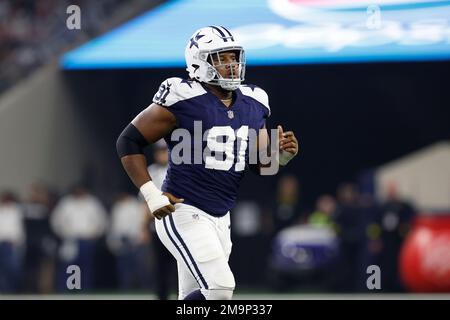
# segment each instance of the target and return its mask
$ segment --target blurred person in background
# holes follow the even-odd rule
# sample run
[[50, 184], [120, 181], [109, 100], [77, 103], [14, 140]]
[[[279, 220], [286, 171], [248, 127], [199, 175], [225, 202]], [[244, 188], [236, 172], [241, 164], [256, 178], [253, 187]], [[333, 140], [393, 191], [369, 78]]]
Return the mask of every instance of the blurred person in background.
[[329, 233], [329, 241], [328, 246], [318, 245], [318, 247], [322, 247], [322, 251], [326, 254], [322, 254], [323, 258], [322, 265], [322, 272], [320, 275], [320, 280], [321, 286], [325, 291], [334, 290], [339, 281], [339, 274], [336, 273], [336, 268], [338, 268], [339, 260], [339, 248], [340, 244], [337, 235], [338, 228], [335, 220], [336, 218], [337, 202], [335, 198], [328, 194], [323, 194], [317, 199], [315, 209], [308, 217], [308, 225], [318, 228], [322, 230], [327, 230]]
[[380, 258], [380, 264], [382, 280], [382, 290], [390, 292], [401, 292], [405, 290], [401, 282], [399, 272], [399, 256], [402, 244], [409, 231], [413, 219], [415, 215], [415, 211], [411, 204], [402, 199], [399, 194], [397, 186], [393, 181], [388, 186], [386, 201], [381, 206], [381, 215], [380, 219], [382, 248]]
[[286, 290], [294, 285], [299, 283], [304, 278], [303, 271], [300, 276], [295, 270], [300, 265], [296, 260], [285, 259], [285, 255], [282, 248], [289, 246], [295, 247], [302, 244], [298, 238], [303, 236], [302, 230], [304, 221], [304, 209], [300, 202], [301, 201], [300, 192], [300, 184], [298, 179], [295, 175], [289, 174], [284, 174], [278, 180], [277, 188], [273, 202], [269, 205], [271, 209], [272, 227], [272, 231], [268, 253], [267, 279], [271, 287], [276, 290]]
[[[363, 221], [365, 232], [364, 246], [360, 255], [360, 267], [358, 270], [359, 279], [357, 281], [358, 285], [357, 290], [361, 292], [368, 290], [366, 280], [367, 282], [367, 267], [371, 265], [379, 265], [379, 261], [382, 248], [380, 217], [381, 212], [379, 203], [375, 199], [372, 191], [368, 190], [359, 181], [360, 191], [360, 204], [362, 209]], [[382, 269], [380, 273], [384, 273]]]
[[138, 288], [143, 289], [148, 289], [150, 284], [149, 277], [148, 252], [149, 234], [146, 225], [146, 214], [144, 210], [144, 204], [136, 197], [126, 193], [122, 193], [118, 197], [112, 208], [110, 228], [108, 232], [107, 241], [109, 248], [116, 258], [119, 288], [124, 291]]
[[317, 291], [327, 291], [334, 288], [338, 281], [336, 273], [336, 269], [338, 261], [339, 247], [339, 242], [335, 230], [334, 216], [336, 208], [336, 201], [331, 195], [322, 195], [317, 199], [315, 209], [308, 217], [306, 223], [299, 223], [286, 227], [276, 234], [273, 240], [272, 246], [272, 250], [269, 262], [270, 265], [268, 278], [273, 289], [283, 291], [295, 289], [307, 289]]
[[290, 175], [284, 175], [279, 179], [276, 198], [274, 204], [272, 204], [272, 212], [273, 217], [274, 233], [276, 233], [281, 230], [294, 224], [301, 222], [303, 211], [300, 201], [300, 184], [297, 177], [289, 174]]
[[336, 289], [339, 291], [352, 292], [356, 291], [360, 287], [359, 276], [360, 272], [365, 272], [366, 268], [361, 264], [365, 250], [366, 240], [366, 225], [363, 208], [360, 203], [359, 190], [355, 184], [346, 182], [341, 184], [337, 190], [337, 196], [338, 204], [336, 212], [336, 221], [340, 246], [340, 260], [338, 272], [339, 274], [339, 282]]
[[48, 292], [53, 285], [48, 275], [53, 274], [53, 259], [57, 245], [54, 236], [51, 231], [49, 223], [50, 212], [53, 208], [54, 204], [52, 197], [48, 189], [44, 184], [38, 183], [33, 183], [29, 188], [26, 202], [24, 205], [26, 237], [25, 276], [26, 280], [25, 287], [25, 292], [40, 293]]
[[[173, 279], [176, 279], [176, 261], [162, 243], [157, 235], [153, 216], [150, 212], [147, 205], [144, 206], [149, 226], [151, 231], [152, 239], [151, 243], [153, 251], [155, 255], [155, 269], [156, 279], [154, 279], [156, 286], [156, 293], [159, 300], [167, 300], [169, 297], [170, 290], [173, 286]], [[161, 188], [167, 172], [169, 157], [167, 145], [164, 140], [160, 139], [153, 146], [153, 151], [154, 163], [148, 167], [148, 171], [154, 182], [157, 187]]]
[[[264, 213], [258, 201], [249, 199], [238, 201], [232, 211], [231, 220], [232, 237], [234, 248], [234, 253], [231, 257], [230, 264], [239, 271], [235, 276], [237, 281], [244, 285], [258, 287], [267, 282], [267, 277], [269, 272], [267, 263], [270, 256], [272, 240], [271, 229], [266, 230]], [[245, 259], [241, 258], [245, 255]]]
[[334, 217], [336, 210], [336, 205], [337, 207], [336, 201], [333, 196], [326, 194], [319, 197], [316, 202], [316, 207], [314, 211], [309, 215], [308, 220], [308, 224], [319, 227], [325, 227], [330, 228], [334, 230], [335, 228]]
[[149, 174], [151, 174], [155, 184], [162, 186], [168, 169], [169, 156], [168, 152], [168, 148], [166, 142], [162, 139], [156, 142], [153, 146], [153, 153], [154, 163], [148, 166], [148, 170]]
[[0, 293], [16, 293], [20, 290], [21, 282], [21, 276], [23, 257], [23, 252], [25, 241], [25, 233], [23, 219], [23, 212], [21, 207], [13, 193], [6, 191], [0, 194]]
[[89, 291], [93, 288], [94, 280], [94, 259], [97, 241], [105, 233], [107, 226], [107, 214], [101, 202], [93, 195], [89, 193], [85, 186], [81, 185], [75, 185], [70, 194], [64, 197], [59, 201], [52, 214], [51, 219], [51, 226], [53, 230], [59, 237], [61, 241], [59, 249], [59, 257], [60, 261], [57, 279], [57, 290], [61, 292], [67, 290], [66, 281], [69, 275], [66, 272], [68, 265], [76, 265], [80, 267], [81, 271], [81, 289]]

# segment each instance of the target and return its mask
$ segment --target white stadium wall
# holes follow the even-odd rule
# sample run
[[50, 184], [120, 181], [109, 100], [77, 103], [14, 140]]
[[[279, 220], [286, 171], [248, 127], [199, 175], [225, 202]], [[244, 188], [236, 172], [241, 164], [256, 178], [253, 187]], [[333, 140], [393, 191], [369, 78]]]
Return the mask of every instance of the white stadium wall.
[[23, 194], [31, 182], [38, 180], [44, 181], [59, 189], [63, 189], [78, 181], [82, 175], [85, 166], [92, 151], [88, 128], [83, 124], [83, 120], [65, 85], [63, 77], [56, 64], [51, 64], [34, 73], [31, 77], [20, 83], [0, 97], [0, 191], [7, 189]]
[[394, 183], [396, 186], [400, 195], [410, 201], [423, 213], [450, 212], [450, 141], [439, 142], [421, 150], [385, 165], [379, 168], [376, 173], [376, 184], [377, 194], [381, 200], [386, 198], [387, 191], [389, 184]]

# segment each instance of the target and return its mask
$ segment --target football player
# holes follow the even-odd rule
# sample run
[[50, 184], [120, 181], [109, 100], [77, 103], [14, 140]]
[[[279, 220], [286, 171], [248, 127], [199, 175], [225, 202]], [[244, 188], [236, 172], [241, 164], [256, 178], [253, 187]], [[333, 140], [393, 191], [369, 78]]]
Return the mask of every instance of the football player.
[[[141, 112], [123, 131], [117, 141], [117, 150], [123, 166], [130, 178], [143, 195], [152, 214], [157, 218], [155, 222], [158, 236], [177, 261], [179, 289], [179, 299], [192, 300], [208, 299], [215, 300], [231, 300], [235, 286], [234, 277], [228, 263], [232, 245], [230, 237], [230, 211], [235, 203], [239, 184], [249, 161], [250, 129], [258, 133], [257, 145], [261, 150], [269, 146], [269, 136], [264, 123], [270, 114], [267, 92], [255, 85], [243, 84], [245, 71], [245, 51], [229, 30], [221, 26], [209, 26], [196, 31], [188, 41], [185, 51], [189, 79], [171, 78], [163, 81], [150, 106]], [[168, 171], [161, 190], [156, 187], [148, 174], [146, 159], [142, 151], [145, 146], [156, 142], [163, 137], [168, 144], [170, 155]], [[283, 132], [282, 126], [278, 126], [279, 164], [286, 165], [298, 152], [298, 142], [293, 132]], [[180, 145], [189, 146], [180, 152]]]

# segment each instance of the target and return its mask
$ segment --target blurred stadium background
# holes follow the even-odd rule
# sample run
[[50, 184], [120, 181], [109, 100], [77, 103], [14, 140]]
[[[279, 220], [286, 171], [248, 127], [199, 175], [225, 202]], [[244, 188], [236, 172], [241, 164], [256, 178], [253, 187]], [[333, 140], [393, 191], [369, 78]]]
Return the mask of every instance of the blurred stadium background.
[[[115, 140], [126, 124], [150, 102], [161, 81], [171, 76], [184, 76], [184, 45], [194, 30], [205, 25], [225, 25], [238, 35], [247, 49], [247, 82], [256, 84], [268, 91], [272, 112], [268, 127], [282, 126], [295, 131], [300, 140], [300, 156], [276, 176], [262, 178], [249, 173], [244, 179], [238, 204], [232, 213], [233, 250], [230, 263], [237, 281], [236, 298], [288, 299], [381, 297], [392, 298], [441, 298], [435, 293], [450, 293], [450, 91], [447, 84], [450, 73], [450, 1], [408, 0], [351, 1], [263, 0], [214, 2], [203, 0], [184, 1], [114, 0], [83, 1], [29, 0], [0, 0], [0, 298], [54, 297], [75, 291], [66, 289], [67, 265], [80, 265], [82, 272], [82, 293], [114, 298], [173, 298], [177, 287], [174, 260], [166, 259], [139, 200], [115, 153]], [[80, 7], [80, 29], [70, 30], [65, 23], [74, 16], [66, 10], [71, 4]], [[373, 271], [368, 266], [379, 266], [381, 288], [371, 288]], [[157, 164], [162, 148], [147, 148], [149, 163]]]

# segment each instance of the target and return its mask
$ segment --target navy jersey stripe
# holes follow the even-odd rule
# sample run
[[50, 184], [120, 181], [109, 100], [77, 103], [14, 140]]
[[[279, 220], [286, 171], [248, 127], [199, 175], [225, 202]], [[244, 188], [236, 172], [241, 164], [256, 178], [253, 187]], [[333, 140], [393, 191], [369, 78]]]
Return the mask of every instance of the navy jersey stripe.
[[180, 254], [187, 266], [193, 276], [196, 280], [200, 287], [201, 287], [201, 285], [197, 279], [186, 258], [182, 252], [171, 235], [166, 224], [166, 218], [168, 217], [164, 217], [163, 220], [164, 227], [167, 234], [169, 238], [176, 248]]
[[190, 260], [191, 261], [203, 284], [205, 289], [208, 289], [208, 285], [205, 280], [193, 258], [188, 248], [180, 235], [176, 229], [172, 215], [169, 215], [169, 218], [171, 225], [176, 237], [177, 237], [180, 242], [184, 247], [187, 253]]

